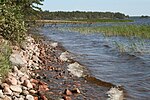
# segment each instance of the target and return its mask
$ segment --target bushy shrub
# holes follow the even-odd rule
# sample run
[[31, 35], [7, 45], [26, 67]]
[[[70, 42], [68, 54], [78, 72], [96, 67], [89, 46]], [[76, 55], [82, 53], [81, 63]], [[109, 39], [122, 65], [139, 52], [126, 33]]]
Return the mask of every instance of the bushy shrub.
[[23, 19], [22, 21], [23, 16], [20, 11], [20, 6], [18, 6], [14, 4], [12, 6], [11, 2], [8, 4], [9, 3], [5, 4], [1, 4], [0, 7], [1, 5], [0, 9], [1, 7], [0, 12], [0, 17], [1, 15], [0, 19], [1, 23], [0, 21], [0, 35], [1, 35], [5, 38], [12, 41], [13, 42], [18, 42], [18, 43], [22, 41], [24, 38], [26, 30], [25, 27]]

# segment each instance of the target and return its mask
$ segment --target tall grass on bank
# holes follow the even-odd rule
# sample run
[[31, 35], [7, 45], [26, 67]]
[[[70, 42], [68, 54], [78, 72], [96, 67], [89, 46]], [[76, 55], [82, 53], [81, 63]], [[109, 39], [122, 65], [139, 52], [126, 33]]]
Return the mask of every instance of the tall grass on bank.
[[7, 74], [10, 69], [10, 66], [9, 57], [11, 53], [11, 51], [10, 47], [7, 42], [8, 41], [2, 42], [0, 40], [0, 78], [1, 78], [5, 75]]
[[122, 25], [120, 26], [107, 26], [91, 27], [82, 27], [68, 28], [69, 31], [74, 31], [82, 33], [102, 33], [106, 36], [118, 36], [131, 37], [146, 38], [148, 38], [149, 40], [150, 36], [150, 25]]

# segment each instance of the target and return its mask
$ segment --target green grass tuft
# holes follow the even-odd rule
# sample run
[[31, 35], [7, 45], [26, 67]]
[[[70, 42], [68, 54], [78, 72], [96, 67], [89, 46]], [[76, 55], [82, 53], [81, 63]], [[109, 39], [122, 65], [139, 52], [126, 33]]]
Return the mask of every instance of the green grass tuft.
[[9, 72], [10, 68], [10, 64], [9, 57], [11, 53], [11, 51], [10, 47], [6, 41], [2, 43], [0, 43], [0, 77], [2, 78], [3, 77]]

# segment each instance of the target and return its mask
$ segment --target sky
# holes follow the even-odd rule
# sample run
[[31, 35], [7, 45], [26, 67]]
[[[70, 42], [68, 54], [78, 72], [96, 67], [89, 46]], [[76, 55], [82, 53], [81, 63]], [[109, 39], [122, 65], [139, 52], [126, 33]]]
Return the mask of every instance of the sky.
[[106, 11], [113, 12], [120, 12], [126, 14], [126, 15], [135, 16], [147, 15], [150, 16], [150, 0], [46, 0], [42, 3], [45, 4], [41, 7], [43, 10], [56, 11], [91, 11], [108, 12]]

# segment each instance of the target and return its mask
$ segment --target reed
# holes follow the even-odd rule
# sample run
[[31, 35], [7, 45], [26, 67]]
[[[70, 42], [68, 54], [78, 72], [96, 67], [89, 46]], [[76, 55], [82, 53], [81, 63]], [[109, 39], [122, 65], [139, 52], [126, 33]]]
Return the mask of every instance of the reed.
[[83, 33], [101, 33], [105, 35], [106, 36], [117, 36], [132, 37], [145, 38], [149, 39], [150, 37], [150, 25], [122, 25], [120, 26], [107, 26], [91, 27], [81, 27], [69, 28], [66, 30], [73, 31]]
[[114, 46], [120, 51], [118, 52], [124, 53], [128, 52], [129, 53], [148, 53], [149, 55], [150, 51], [146, 49], [145, 48], [145, 44], [148, 44], [144, 42], [145, 38], [146, 40], [149, 39], [150, 39], [150, 25], [123, 25], [121, 26], [107, 26], [91, 27], [81, 27], [65, 28], [61, 30], [65, 31], [67, 31], [65, 30], [72, 32], [78, 32], [86, 34], [95, 33], [100, 34], [98, 33], [103, 34], [103, 36], [107, 38], [107, 37], [112, 36], [120, 36], [127, 37], [127, 39], [129, 42], [127, 44], [122, 42], [117, 41], [112, 45], [116, 45]]

